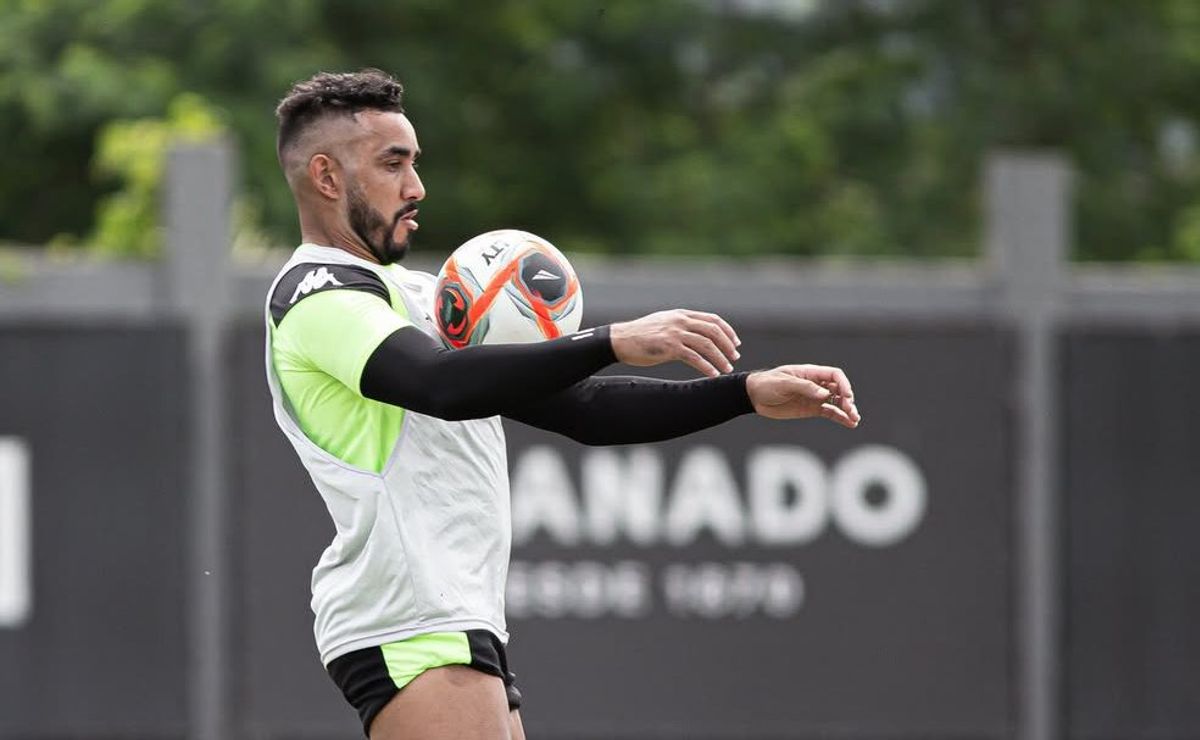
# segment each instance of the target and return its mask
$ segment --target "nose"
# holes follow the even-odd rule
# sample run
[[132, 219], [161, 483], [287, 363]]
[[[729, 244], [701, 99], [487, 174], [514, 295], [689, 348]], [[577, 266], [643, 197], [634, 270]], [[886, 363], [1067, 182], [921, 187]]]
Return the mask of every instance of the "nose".
[[425, 199], [426, 192], [422, 182], [415, 169], [412, 169], [404, 182], [401, 195], [404, 200], [415, 202]]

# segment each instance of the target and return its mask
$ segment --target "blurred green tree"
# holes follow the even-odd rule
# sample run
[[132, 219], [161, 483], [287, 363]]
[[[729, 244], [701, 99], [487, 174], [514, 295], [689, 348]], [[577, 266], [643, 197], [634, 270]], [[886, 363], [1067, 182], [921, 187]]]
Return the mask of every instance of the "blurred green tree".
[[61, 235], [132, 255], [153, 253], [156, 180], [137, 181], [137, 121], [149, 118], [170, 129], [172, 100], [199, 100], [234, 137], [243, 156], [244, 212], [257, 214], [271, 240], [287, 245], [298, 238], [292, 204], [274, 160], [273, 105], [291, 83], [320, 70], [377, 66], [397, 74], [408, 87], [407, 105], [421, 137], [429, 198], [422, 210], [421, 250], [442, 254], [473, 233], [506, 225], [540, 232], [567, 249], [614, 253], [966, 255], [976, 252], [979, 232], [978, 179], [983, 156], [997, 146], [1062, 148], [1079, 168], [1077, 255], [1083, 259], [1200, 260], [1200, 174], [1196, 144], [1200, 99], [1190, 89], [1200, 67], [1200, 3], [1188, 0], [1100, 3], [1083, 0], [791, 0], [772, 3], [731, 0], [412, 0], [397, 4], [358, 0], [55, 0], [0, 0], [0, 135], [6, 143], [6, 173], [0, 180], [0, 237], [40, 243]]
[[162, 183], [169, 147], [176, 142], [200, 142], [218, 138], [226, 132], [219, 115], [198, 94], [184, 93], [170, 103], [166, 118], [118, 119], [105, 125], [100, 132], [93, 169], [102, 177], [111, 178], [121, 183], [120, 189], [101, 198], [97, 205], [95, 226], [86, 242], [102, 253], [126, 256], [149, 257], [157, 255], [162, 247], [163, 234], [160, 225]]

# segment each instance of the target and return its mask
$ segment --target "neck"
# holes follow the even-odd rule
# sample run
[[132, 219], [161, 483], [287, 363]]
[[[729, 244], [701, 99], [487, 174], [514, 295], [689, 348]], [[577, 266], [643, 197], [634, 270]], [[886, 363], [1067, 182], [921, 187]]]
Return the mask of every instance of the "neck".
[[379, 260], [357, 234], [346, 224], [338, 222], [329, 222], [302, 211], [300, 215], [301, 237], [303, 242], [340, 249], [367, 261], [379, 264]]

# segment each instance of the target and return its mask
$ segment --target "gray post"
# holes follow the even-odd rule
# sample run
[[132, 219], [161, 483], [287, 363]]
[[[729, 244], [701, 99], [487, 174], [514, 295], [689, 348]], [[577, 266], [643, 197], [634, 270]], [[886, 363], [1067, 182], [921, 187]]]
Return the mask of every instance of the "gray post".
[[164, 268], [165, 299], [183, 320], [187, 335], [188, 378], [185, 387], [189, 402], [189, 555], [186, 560], [189, 601], [189, 739], [194, 740], [226, 740], [229, 736], [228, 657], [226, 531], [225, 525], [228, 476], [224, 451], [226, 435], [227, 371], [223, 356], [230, 299], [228, 259], [231, 236], [232, 153], [227, 143], [181, 146], [170, 151], [165, 198], [168, 252]]
[[1000, 280], [1007, 308], [1018, 329], [1017, 391], [1019, 402], [1017, 446], [1017, 659], [1016, 663], [1018, 722], [1019, 740], [1052, 740], [1063, 734], [1061, 611], [1062, 589], [1060, 506], [1056, 460], [1059, 453], [1058, 416], [1056, 331], [1069, 239], [1070, 176], [1067, 164], [1056, 155], [1037, 153], [1001, 153], [989, 159], [986, 172], [987, 223], [986, 240], [989, 266]]

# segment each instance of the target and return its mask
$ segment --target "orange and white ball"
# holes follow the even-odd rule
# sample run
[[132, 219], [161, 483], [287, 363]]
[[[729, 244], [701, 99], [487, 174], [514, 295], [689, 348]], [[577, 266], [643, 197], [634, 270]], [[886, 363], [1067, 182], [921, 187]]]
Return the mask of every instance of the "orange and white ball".
[[462, 244], [447, 260], [438, 275], [435, 314], [440, 336], [448, 347], [457, 348], [480, 344], [523, 343], [555, 338], [578, 330], [582, 316], [582, 292], [575, 272], [566, 257], [548, 241], [528, 232], [516, 230], [496, 230], [479, 235]]

